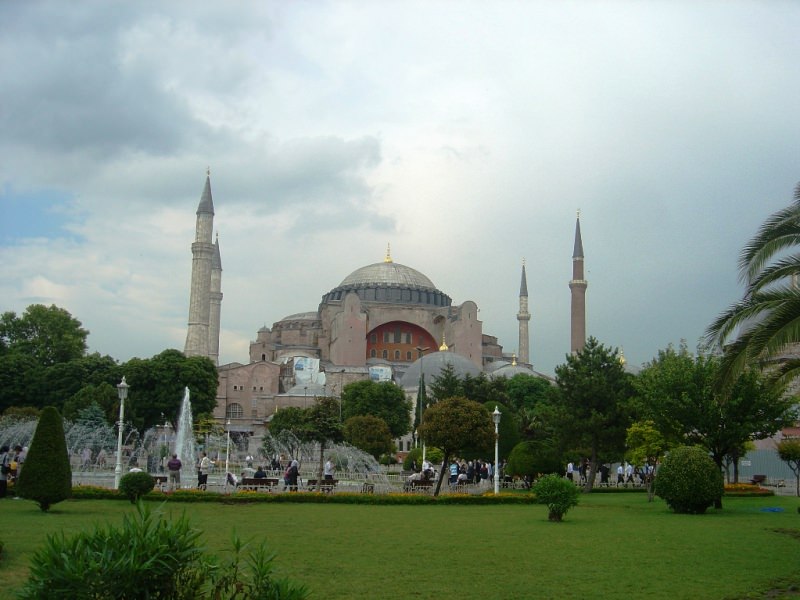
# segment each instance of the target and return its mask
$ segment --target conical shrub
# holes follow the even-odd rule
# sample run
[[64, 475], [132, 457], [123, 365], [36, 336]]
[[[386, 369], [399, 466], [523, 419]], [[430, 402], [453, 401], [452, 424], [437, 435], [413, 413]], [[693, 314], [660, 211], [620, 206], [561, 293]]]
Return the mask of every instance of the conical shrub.
[[69, 498], [71, 494], [72, 477], [61, 414], [53, 407], [46, 407], [42, 412], [24, 464], [20, 472], [15, 488], [16, 492], [19, 497], [36, 501], [42, 511], [48, 511], [51, 505]]

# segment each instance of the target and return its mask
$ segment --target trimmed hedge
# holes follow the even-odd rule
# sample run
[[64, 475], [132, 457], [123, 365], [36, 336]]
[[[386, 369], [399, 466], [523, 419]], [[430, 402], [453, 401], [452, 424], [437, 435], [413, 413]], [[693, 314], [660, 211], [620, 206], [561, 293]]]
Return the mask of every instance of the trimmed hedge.
[[35, 501], [42, 511], [48, 511], [50, 506], [70, 497], [72, 476], [61, 415], [54, 407], [50, 406], [42, 410], [24, 465], [15, 484], [15, 494], [21, 498]]
[[664, 499], [669, 507], [677, 513], [692, 514], [702, 514], [717, 501], [721, 499], [723, 492], [723, 477], [717, 466], [711, 459], [705, 449], [695, 446], [682, 446], [671, 451], [664, 460], [655, 479], [655, 494]]
[[120, 480], [119, 487], [119, 492], [126, 496], [132, 504], [136, 504], [137, 500], [153, 490], [155, 486], [155, 479], [149, 474], [145, 472], [134, 472], [125, 474]]

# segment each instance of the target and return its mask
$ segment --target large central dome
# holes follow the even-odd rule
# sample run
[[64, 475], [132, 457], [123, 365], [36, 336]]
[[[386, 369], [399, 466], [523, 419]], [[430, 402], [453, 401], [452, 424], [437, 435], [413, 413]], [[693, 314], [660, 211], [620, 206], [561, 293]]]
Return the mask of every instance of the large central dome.
[[410, 267], [395, 262], [380, 262], [360, 268], [349, 275], [342, 281], [339, 287], [359, 286], [366, 284], [380, 284], [394, 286], [426, 288], [436, 290], [435, 286], [429, 278], [420, 272]]
[[322, 298], [323, 304], [341, 301], [348, 292], [355, 292], [363, 302], [381, 304], [399, 304], [422, 305], [439, 307], [451, 305], [451, 298], [439, 290], [427, 276], [412, 268], [392, 261], [387, 256], [387, 260], [362, 267], [351, 273], [335, 288]]

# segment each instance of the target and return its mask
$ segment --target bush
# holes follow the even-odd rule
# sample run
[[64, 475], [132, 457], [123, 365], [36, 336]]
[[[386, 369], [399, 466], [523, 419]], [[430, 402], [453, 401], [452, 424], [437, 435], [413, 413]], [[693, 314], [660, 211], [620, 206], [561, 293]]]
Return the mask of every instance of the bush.
[[579, 492], [578, 488], [570, 481], [556, 474], [551, 474], [540, 478], [533, 487], [532, 490], [536, 496], [538, 503], [547, 505], [549, 510], [548, 519], [551, 521], [560, 522], [569, 509], [577, 505]]
[[69, 498], [71, 494], [72, 476], [66, 444], [62, 418], [56, 409], [51, 406], [45, 408], [42, 412], [23, 467], [15, 484], [16, 496], [36, 501], [42, 511], [48, 511], [51, 505]]
[[232, 558], [220, 564], [214, 557], [206, 557], [198, 543], [200, 532], [191, 528], [185, 515], [172, 522], [154, 514], [140, 503], [135, 513], [125, 516], [121, 528], [106, 526], [68, 538], [63, 533], [49, 537], [45, 546], [34, 554], [29, 577], [19, 596], [25, 600], [56, 597], [61, 598], [151, 598], [155, 599], [224, 598], [306, 598], [306, 588], [295, 586], [286, 580], [276, 579], [271, 565], [274, 555], [268, 553], [263, 544], [245, 556], [244, 565], [240, 564], [244, 545], [234, 538]]
[[561, 462], [555, 451], [550, 447], [544, 444], [531, 441], [524, 441], [514, 446], [509, 455], [505, 471], [507, 475], [523, 477], [528, 476], [532, 478], [541, 473], [561, 473]]
[[125, 474], [120, 480], [119, 487], [119, 492], [128, 498], [134, 504], [143, 496], [152, 491], [155, 485], [155, 481], [153, 477], [147, 473], [143, 472], [133, 472]]
[[664, 499], [669, 507], [676, 513], [695, 514], [702, 514], [717, 501], [720, 501], [723, 493], [723, 478], [720, 471], [704, 449], [694, 446], [684, 446], [672, 450], [664, 460], [658, 471], [655, 481], [655, 494]]

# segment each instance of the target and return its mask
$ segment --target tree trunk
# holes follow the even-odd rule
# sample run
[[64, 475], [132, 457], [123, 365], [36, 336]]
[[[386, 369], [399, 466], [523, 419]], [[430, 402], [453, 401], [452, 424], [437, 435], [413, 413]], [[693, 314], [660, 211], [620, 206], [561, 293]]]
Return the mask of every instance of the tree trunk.
[[[723, 472], [722, 461], [722, 457], [718, 457], [715, 455], [713, 459], [718, 468], [721, 474]], [[714, 505], [714, 509], [722, 509], [722, 500], [720, 496], [719, 498], [715, 500]]]
[[435, 497], [439, 495], [440, 490], [443, 478], [444, 478], [444, 470], [449, 463], [449, 453], [445, 453], [442, 464], [436, 484], [433, 496]]

